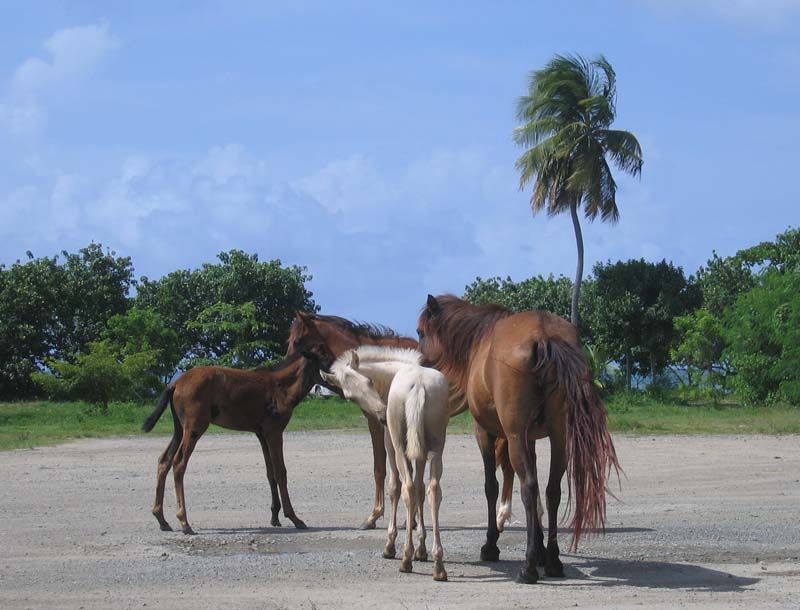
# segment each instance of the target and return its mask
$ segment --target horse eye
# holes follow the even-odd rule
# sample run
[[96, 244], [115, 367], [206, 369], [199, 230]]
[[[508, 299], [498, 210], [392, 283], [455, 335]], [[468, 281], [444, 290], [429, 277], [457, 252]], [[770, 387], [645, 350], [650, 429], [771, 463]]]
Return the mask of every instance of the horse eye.
[[424, 337], [424, 333], [422, 330], [418, 329], [417, 332], [419, 339], [421, 339]]

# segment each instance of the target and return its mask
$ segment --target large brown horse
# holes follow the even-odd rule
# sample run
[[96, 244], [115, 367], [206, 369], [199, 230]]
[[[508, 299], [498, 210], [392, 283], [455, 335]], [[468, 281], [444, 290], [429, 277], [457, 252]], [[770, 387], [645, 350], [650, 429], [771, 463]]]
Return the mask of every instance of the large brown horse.
[[[302, 312], [298, 312], [292, 324], [288, 342], [287, 357], [295, 353], [299, 347], [316, 337], [320, 336], [337, 359], [345, 351], [364, 345], [418, 349], [418, 342], [412, 338], [398, 335], [395, 331], [381, 325], [361, 323], [356, 323], [341, 317], [328, 315], [315, 315]], [[383, 425], [374, 417], [362, 411], [367, 419], [373, 450], [373, 469], [375, 485], [375, 499], [373, 509], [361, 525], [361, 529], [375, 529], [377, 519], [384, 515], [384, 489], [386, 473], [386, 450]], [[503, 488], [501, 498], [501, 515], [496, 519], [498, 530], [502, 531], [506, 520], [511, 517], [511, 503], [513, 488], [514, 472], [509, 459], [505, 439], [499, 437], [496, 448], [496, 464], [503, 470]], [[450, 417], [460, 414], [467, 408], [463, 401], [450, 402]], [[339, 388], [323, 383], [327, 388], [339, 393]]]
[[297, 404], [304, 399], [314, 384], [322, 382], [318, 370], [329, 368], [335, 359], [323, 342], [307, 337], [298, 347], [298, 351], [274, 366], [243, 370], [212, 366], [204, 366], [191, 369], [169, 385], [161, 396], [154, 411], [141, 427], [146, 432], [152, 430], [169, 403], [173, 419], [174, 429], [172, 438], [158, 460], [156, 493], [153, 513], [164, 532], [172, 529], [163, 516], [164, 489], [168, 471], [173, 468], [178, 517], [184, 534], [194, 534], [187, 518], [183, 481], [188, 462], [198, 440], [212, 423], [228, 429], [255, 433], [261, 445], [271, 492], [271, 525], [280, 526], [278, 516], [282, 503], [285, 516], [300, 530], [307, 527], [295, 514], [289, 497], [283, 451], [283, 433]]
[[[470, 410], [476, 422], [476, 433], [483, 457], [488, 514], [487, 542], [481, 550], [481, 560], [498, 560], [496, 517], [497, 483], [495, 477], [495, 440], [506, 437], [511, 463], [520, 480], [527, 522], [527, 545], [524, 564], [517, 581], [530, 584], [538, 580], [537, 565], [543, 565], [548, 576], [564, 576], [557, 540], [557, 513], [561, 497], [560, 482], [566, 470], [574, 503], [572, 522], [574, 547], [585, 529], [603, 527], [605, 520], [607, 479], [612, 467], [620, 469], [606, 421], [606, 410], [595, 390], [586, 358], [578, 340], [576, 328], [564, 319], [544, 311], [532, 311], [516, 314], [498, 305], [474, 306], [452, 295], [430, 296], [418, 320], [419, 344], [427, 365], [434, 366], [444, 373], [457, 396]], [[549, 436], [551, 448], [550, 474], [546, 490], [548, 521], [548, 544], [545, 550], [541, 522], [535, 508], [535, 499], [539, 494], [536, 467], [535, 440]]]
[[[321, 335], [328, 349], [337, 357], [346, 351], [362, 345], [373, 345], [417, 349], [417, 343], [414, 339], [401, 336], [386, 327], [371, 324], [355, 323], [337, 316], [315, 315], [298, 312], [292, 325], [288, 342], [287, 357], [291, 357], [305, 343], [312, 337]], [[374, 417], [365, 413], [372, 442], [375, 486], [375, 500], [373, 509], [361, 526], [362, 529], [374, 529], [376, 522], [384, 513], [384, 485], [386, 474], [386, 450], [383, 425]], [[338, 388], [323, 384], [339, 394]]]

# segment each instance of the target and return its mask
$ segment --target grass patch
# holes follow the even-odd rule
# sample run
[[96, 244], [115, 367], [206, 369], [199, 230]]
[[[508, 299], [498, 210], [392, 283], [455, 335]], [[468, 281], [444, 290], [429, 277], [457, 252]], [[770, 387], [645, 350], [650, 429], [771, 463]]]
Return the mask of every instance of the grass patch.
[[[612, 396], [607, 403], [612, 431], [639, 434], [800, 434], [800, 409], [783, 406], [755, 408], [730, 404], [716, 405], [706, 404], [688, 405], [677, 402], [656, 400], [640, 394]], [[154, 408], [154, 403], [111, 403], [108, 415], [102, 415], [96, 407], [82, 402], [34, 402], [0, 403], [0, 450], [6, 450], [56, 444], [72, 439], [123, 436], [143, 434], [140, 430], [141, 424]], [[343, 430], [366, 431], [366, 421], [356, 405], [336, 398], [323, 399], [309, 398], [296, 408], [288, 429], [292, 431]], [[471, 433], [474, 427], [469, 413], [463, 413], [452, 420], [449, 427], [450, 433]], [[151, 434], [168, 435], [172, 433], [171, 415], [167, 411]], [[226, 432], [217, 426], [211, 426], [209, 433]]]
[[639, 434], [669, 434], [690, 435], [713, 434], [758, 434], [779, 435], [800, 433], [800, 409], [784, 405], [777, 405], [766, 407], [745, 407], [735, 403], [723, 403], [715, 405], [710, 403], [689, 404], [668, 400], [659, 400], [640, 394], [633, 393], [611, 396], [607, 403], [612, 431]]

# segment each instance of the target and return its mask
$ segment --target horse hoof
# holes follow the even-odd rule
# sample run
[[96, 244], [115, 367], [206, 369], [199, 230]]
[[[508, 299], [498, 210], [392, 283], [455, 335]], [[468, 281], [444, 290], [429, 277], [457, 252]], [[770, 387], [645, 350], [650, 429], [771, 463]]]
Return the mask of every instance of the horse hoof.
[[415, 553], [414, 560], [423, 562], [427, 562], [428, 560], [428, 556], [427, 552], [420, 552], [419, 550]]
[[278, 518], [273, 518], [271, 521], [271, 526], [276, 527], [281, 527], [281, 523]]
[[480, 557], [482, 561], [494, 562], [499, 561], [500, 552], [498, 547], [495, 545], [491, 546], [486, 543], [481, 549]]
[[546, 576], [551, 577], [564, 577], [564, 570], [563, 565], [561, 561], [557, 559], [548, 561], [545, 566], [545, 572]]
[[376, 524], [374, 520], [366, 519], [359, 527], [360, 530], [371, 530], [376, 528]]
[[515, 581], [520, 584], [534, 584], [538, 582], [538, 572], [534, 569], [532, 573], [527, 571], [523, 567], [520, 571]]
[[447, 571], [444, 568], [443, 563], [440, 559], [440, 561], [435, 561], [434, 565], [433, 576], [434, 580], [440, 582], [444, 582], [448, 580]]
[[165, 522], [160, 524], [160, 530], [163, 531], [173, 531], [173, 529], [169, 524]]
[[388, 559], [395, 559], [396, 553], [396, 549], [394, 545], [387, 545], [383, 551], [383, 558]]
[[308, 529], [308, 526], [301, 520], [298, 519], [292, 522], [295, 524], [296, 529], [300, 529], [303, 530]]
[[187, 525], [182, 528], [182, 530], [183, 534], [188, 535], [196, 535], [196, 534], [192, 528], [188, 525]]
[[399, 571], [405, 573], [411, 573], [413, 568], [411, 559], [403, 559], [400, 566]]

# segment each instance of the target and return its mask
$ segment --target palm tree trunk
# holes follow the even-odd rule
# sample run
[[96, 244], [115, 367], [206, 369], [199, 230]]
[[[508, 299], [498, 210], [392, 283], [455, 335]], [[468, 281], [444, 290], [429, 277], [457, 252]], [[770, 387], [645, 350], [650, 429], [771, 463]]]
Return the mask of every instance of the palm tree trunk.
[[577, 212], [577, 202], [573, 202], [570, 206], [570, 210], [576, 239], [578, 257], [575, 280], [572, 291], [571, 310], [571, 321], [577, 328], [579, 325], [579, 302], [584, 262], [584, 249], [581, 229], [579, 219]]

